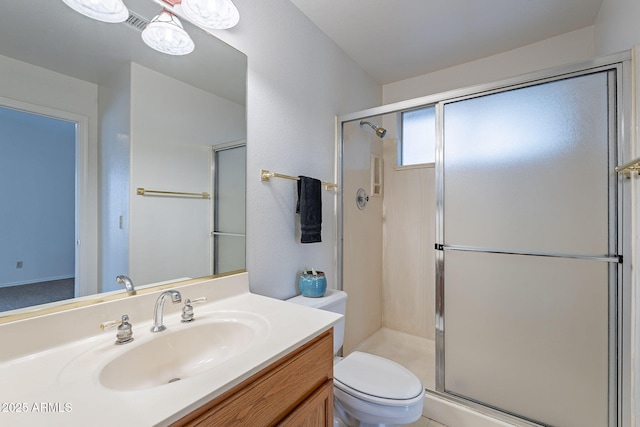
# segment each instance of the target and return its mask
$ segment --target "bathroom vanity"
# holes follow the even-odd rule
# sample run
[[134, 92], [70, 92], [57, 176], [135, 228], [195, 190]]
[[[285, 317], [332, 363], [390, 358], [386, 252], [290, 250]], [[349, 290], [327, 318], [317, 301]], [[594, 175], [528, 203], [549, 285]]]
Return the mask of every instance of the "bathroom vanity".
[[[0, 324], [0, 333], [9, 345], [0, 349], [0, 425], [29, 426], [139, 425], [146, 426], [279, 425], [332, 425], [333, 399], [333, 325], [342, 317], [337, 314], [303, 307], [250, 293], [247, 272], [231, 276], [201, 281], [176, 288], [184, 299], [206, 297], [209, 302], [194, 306], [195, 321], [187, 324], [180, 321], [182, 304], [166, 304], [163, 319], [166, 331], [152, 333], [154, 304], [163, 290], [37, 317]], [[133, 343], [115, 346], [116, 330], [100, 331], [99, 324], [118, 319], [126, 313], [133, 326]]]
[[333, 331], [327, 331], [312, 341], [293, 351], [268, 367], [249, 378], [230, 391], [209, 402], [172, 425], [172, 427], [193, 426], [246, 425], [313, 426], [317, 427], [324, 426], [329, 427], [333, 425]]

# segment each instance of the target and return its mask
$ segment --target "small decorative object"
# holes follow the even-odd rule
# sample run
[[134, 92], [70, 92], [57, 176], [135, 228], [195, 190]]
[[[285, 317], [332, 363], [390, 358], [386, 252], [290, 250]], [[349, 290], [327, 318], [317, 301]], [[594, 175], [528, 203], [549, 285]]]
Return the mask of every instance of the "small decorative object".
[[326, 278], [324, 272], [311, 269], [311, 273], [304, 270], [300, 277], [299, 286], [302, 295], [306, 297], [313, 297], [315, 298], [324, 296], [327, 286]]

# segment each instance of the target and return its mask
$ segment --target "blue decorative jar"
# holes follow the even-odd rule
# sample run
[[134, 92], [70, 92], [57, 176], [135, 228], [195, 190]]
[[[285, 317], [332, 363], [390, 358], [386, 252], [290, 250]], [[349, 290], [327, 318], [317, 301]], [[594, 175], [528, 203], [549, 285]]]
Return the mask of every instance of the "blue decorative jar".
[[327, 286], [326, 278], [324, 273], [318, 270], [315, 275], [311, 273], [302, 273], [299, 280], [299, 286], [301, 294], [306, 297], [312, 297], [316, 298], [324, 296]]

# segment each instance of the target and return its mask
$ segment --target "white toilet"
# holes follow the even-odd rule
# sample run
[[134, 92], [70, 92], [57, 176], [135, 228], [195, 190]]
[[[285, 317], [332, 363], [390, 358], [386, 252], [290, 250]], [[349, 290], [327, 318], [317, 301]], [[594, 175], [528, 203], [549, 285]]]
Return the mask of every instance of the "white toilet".
[[[370, 426], [385, 427], [399, 426], [413, 422], [421, 418], [424, 400], [424, 388], [420, 380], [411, 372], [402, 366], [390, 360], [374, 355], [356, 351], [343, 358], [334, 357], [334, 427]], [[299, 296], [287, 300], [298, 304], [338, 313], [345, 315], [347, 294], [342, 291], [328, 289], [324, 297], [314, 298]], [[344, 344], [344, 318], [334, 326], [334, 356]]]

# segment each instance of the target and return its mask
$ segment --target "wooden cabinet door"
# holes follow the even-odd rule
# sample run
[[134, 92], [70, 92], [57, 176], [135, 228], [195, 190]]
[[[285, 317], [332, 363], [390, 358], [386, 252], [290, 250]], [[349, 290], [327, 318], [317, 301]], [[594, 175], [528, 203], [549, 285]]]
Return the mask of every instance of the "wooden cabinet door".
[[290, 414], [284, 420], [278, 424], [278, 427], [317, 427], [321, 426], [330, 427], [333, 425], [333, 380], [327, 380], [324, 385], [320, 387], [306, 400], [301, 404]]

